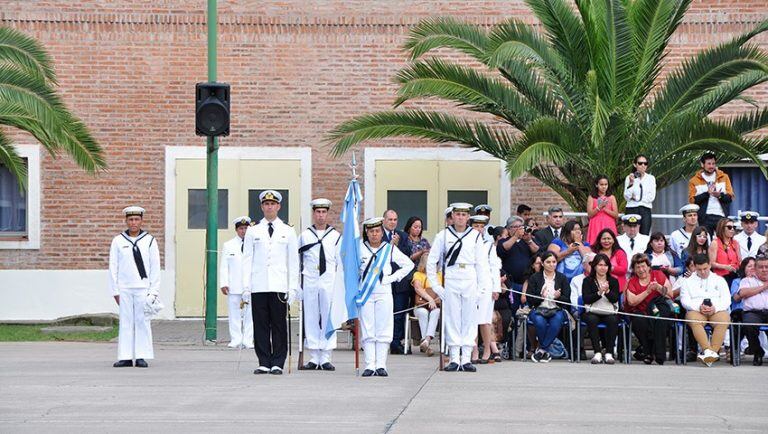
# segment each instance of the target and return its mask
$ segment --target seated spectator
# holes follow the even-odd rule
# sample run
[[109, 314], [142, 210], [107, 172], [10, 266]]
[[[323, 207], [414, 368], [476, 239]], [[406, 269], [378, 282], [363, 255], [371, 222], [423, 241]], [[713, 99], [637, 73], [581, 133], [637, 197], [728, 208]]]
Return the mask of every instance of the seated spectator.
[[[542, 268], [542, 254], [536, 255], [531, 259], [527, 269], [524, 274], [525, 281], [522, 286], [520, 298], [521, 305], [526, 305], [528, 300], [527, 298], [528, 280], [534, 274], [541, 272]], [[536, 329], [532, 327], [528, 329], [528, 334], [527, 338], [531, 349], [536, 346]], [[526, 352], [525, 357], [530, 358], [533, 353], [533, 350]], [[513, 294], [511, 294], [509, 299], [512, 299]], [[522, 343], [522, 338], [517, 341]]]
[[626, 285], [628, 270], [628, 260], [625, 251], [620, 248], [616, 235], [611, 229], [607, 228], [598, 234], [598, 244], [592, 246], [593, 251], [599, 254], [603, 254], [610, 258], [611, 266], [611, 275], [616, 278], [619, 284], [620, 291], [624, 292]]
[[740, 247], [737, 241], [734, 239], [736, 224], [728, 219], [723, 218], [717, 224], [714, 236], [708, 252], [710, 264], [714, 273], [724, 278], [729, 285], [736, 276], [741, 261], [740, 252]]
[[[570, 297], [572, 306], [579, 306], [579, 297], [582, 297], [582, 290], [584, 281], [591, 273], [591, 268], [590, 264], [597, 254], [590, 252], [585, 255], [582, 261], [583, 273], [574, 277], [570, 282], [570, 288], [571, 292]], [[575, 327], [572, 333], [572, 338], [574, 342], [579, 338], [582, 338], [578, 345], [581, 349], [579, 356], [579, 360], [584, 360], [587, 358], [585, 349], [584, 348], [584, 337], [586, 333], [576, 333]]]
[[646, 252], [651, 263], [651, 269], [662, 271], [668, 278], [673, 285], [676, 278], [684, 272], [683, 262], [674, 251], [672, 251], [667, 242], [665, 235], [661, 232], [654, 232], [651, 236], [648, 248]]
[[[730, 314], [732, 322], [743, 322], [743, 300], [738, 292], [740, 284], [743, 278], [754, 276], [755, 272], [755, 258], [751, 257], [748, 257], [742, 260], [737, 276], [730, 285], [731, 301], [731, 309]], [[726, 334], [725, 343], [726, 351], [733, 343], [730, 342], [730, 334]], [[739, 342], [737, 348], [741, 352], [741, 346]], [[727, 351], [728, 356], [730, 361], [731, 353]], [[742, 339], [746, 342], [746, 336]]]
[[674, 318], [675, 305], [666, 300], [671, 300], [672, 292], [669, 281], [661, 271], [651, 269], [650, 261], [645, 254], [639, 253], [632, 258], [631, 266], [633, 274], [628, 283], [626, 292], [625, 311], [659, 318], [637, 317], [631, 317], [632, 330], [640, 342], [641, 347], [639, 356], [645, 364], [651, 364], [655, 360], [659, 365], [663, 365], [666, 359], [666, 337], [672, 322], [662, 318]]
[[583, 241], [583, 234], [580, 223], [573, 221], [568, 221], [563, 227], [560, 239], [553, 239], [551, 244], [548, 247], [548, 251], [554, 253], [558, 262], [557, 267], [557, 271], [565, 275], [568, 281], [583, 272], [582, 261], [583, 256], [591, 251], [589, 244]]
[[[730, 291], [724, 278], [712, 272], [709, 257], [702, 254], [694, 256], [695, 274], [688, 278], [681, 288], [680, 300], [686, 311], [686, 319], [697, 321], [688, 323], [702, 351], [698, 356], [698, 360], [707, 366], [719, 360], [719, 351], [724, 341], [724, 337], [729, 324]], [[717, 324], [711, 324], [713, 328], [712, 338], [710, 342], [703, 324], [708, 322]]]
[[532, 361], [546, 363], [551, 360], [550, 347], [560, 332], [562, 326], [567, 317], [566, 313], [558, 302], [569, 303], [570, 299], [570, 290], [567, 278], [562, 274], [556, 271], [557, 262], [555, 254], [551, 252], [545, 252], [542, 256], [542, 271], [535, 274], [529, 278], [527, 292], [528, 296], [528, 303], [533, 307], [529, 317], [534, 325], [539, 343], [539, 347], [531, 357]]
[[[613, 356], [618, 326], [618, 303], [620, 295], [618, 280], [610, 274], [611, 266], [611, 261], [605, 254], [599, 253], [591, 263], [591, 272], [588, 278], [584, 279], [582, 296], [585, 312], [582, 317], [587, 326], [594, 351], [594, 355], [591, 361], [592, 364], [599, 364], [604, 362], [608, 364], [614, 364], [615, 360]], [[605, 325], [603, 346], [601, 345], [598, 326], [601, 322]]]
[[691, 240], [681, 255], [681, 260], [685, 263], [689, 257], [690, 259], [697, 254], [709, 254], [710, 237], [707, 228], [704, 226], [698, 226], [693, 231], [691, 235]]
[[[430, 348], [430, 344], [435, 335], [440, 316], [441, 299], [437, 295], [432, 289], [428, 281], [426, 274], [426, 266], [428, 254], [425, 254], [420, 257], [416, 271], [413, 276], [412, 282], [415, 292], [415, 307], [414, 314], [418, 319], [421, 335], [420, 351], [428, 356], [432, 356], [434, 351]], [[438, 280], [442, 281], [442, 274], [438, 272]]]
[[[744, 312], [743, 317], [744, 322], [749, 323], [768, 323], [768, 257], [761, 256], [756, 259], [755, 266], [755, 275], [742, 279], [739, 286], [738, 295], [743, 301]], [[744, 326], [745, 332], [753, 357], [753, 365], [757, 366], [761, 366], [763, 362], [763, 357], [765, 353], [759, 342], [759, 336], [760, 332], [758, 326]]]
[[618, 206], [615, 197], [611, 194], [608, 179], [605, 175], [598, 175], [596, 179], [590, 196], [587, 202], [587, 213], [589, 220], [586, 241], [594, 246], [599, 241], [599, 235], [604, 229], [608, 229], [612, 230], [614, 234], [617, 233], [616, 221], [618, 217]]

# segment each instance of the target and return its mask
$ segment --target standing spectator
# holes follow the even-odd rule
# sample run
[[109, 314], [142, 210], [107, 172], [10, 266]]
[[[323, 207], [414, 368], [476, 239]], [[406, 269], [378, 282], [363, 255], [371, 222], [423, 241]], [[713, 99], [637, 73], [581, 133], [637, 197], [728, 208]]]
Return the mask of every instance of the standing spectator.
[[547, 250], [548, 246], [552, 243], [553, 240], [561, 238], [561, 232], [564, 222], [564, 216], [562, 208], [555, 206], [549, 208], [547, 218], [548, 226], [538, 231], [534, 240], [539, 247], [541, 251]]
[[689, 257], [690, 259], [697, 254], [709, 254], [710, 237], [707, 228], [704, 226], [699, 226], [691, 233], [691, 240], [681, 256], [681, 260], [685, 263]]
[[651, 263], [651, 269], [663, 272], [671, 282], [671, 285], [675, 283], [676, 278], [684, 272], [684, 266], [677, 254], [670, 249], [665, 236], [662, 232], [656, 232], [651, 235], [649, 245], [646, 252]]
[[557, 260], [558, 260], [557, 271], [565, 275], [569, 282], [574, 277], [583, 272], [582, 263], [583, 256], [591, 251], [589, 243], [583, 242], [583, 234], [580, 223], [574, 221], [570, 221], [565, 224], [562, 230], [561, 238], [553, 240], [547, 249], [554, 253]]
[[740, 247], [740, 254], [742, 258], [752, 257], [756, 257], [760, 248], [766, 241], [766, 237], [756, 232], [758, 225], [758, 219], [760, 215], [756, 212], [752, 211], [746, 211], [741, 214], [740, 218], [743, 231], [734, 236]]
[[[671, 323], [663, 319], [650, 318], [649, 316], [657, 316], [665, 318], [672, 318], [674, 313], [666, 302], [660, 304], [656, 301], [664, 301], [663, 297], [671, 297], [672, 290], [669, 282], [664, 274], [657, 270], [652, 270], [648, 258], [643, 254], [638, 254], [632, 258], [632, 265], [633, 275], [628, 283], [626, 294], [625, 310], [630, 313], [646, 315], [646, 317], [631, 317], [632, 329], [640, 342], [642, 352], [638, 356], [646, 364], [651, 364], [655, 360], [660, 366], [665, 362], [666, 339]], [[654, 315], [653, 307], [656, 307], [658, 314]]]
[[593, 245], [592, 248], [595, 253], [606, 255], [610, 259], [611, 267], [610, 271], [612, 276], [617, 279], [621, 292], [625, 290], [629, 266], [626, 254], [620, 246], [614, 233], [611, 229], [607, 228], [601, 231], [597, 236], [598, 240], [598, 244]]
[[647, 157], [643, 155], [637, 155], [634, 160], [633, 164], [635, 171], [626, 177], [624, 187], [624, 196], [626, 200], [626, 214], [636, 214], [642, 216], [640, 232], [645, 235], [649, 235], [652, 221], [651, 216], [651, 212], [656, 193], [656, 182], [655, 177], [647, 172], [649, 161]]
[[720, 219], [728, 216], [730, 205], [735, 197], [729, 176], [724, 172], [718, 169], [716, 154], [707, 151], [700, 159], [702, 170], [692, 177], [688, 182], [689, 202], [700, 206], [698, 223], [706, 226], [712, 235]]
[[[383, 217], [383, 242], [390, 243], [395, 247], [402, 248], [408, 236], [406, 233], [397, 229], [398, 221], [398, 216], [396, 212], [390, 209], [384, 212]], [[412, 274], [391, 284], [393, 299], [393, 312], [398, 312], [407, 309], [410, 303], [413, 292], [413, 289], [410, 283]], [[402, 342], [405, 337], [405, 331], [404, 322], [406, 317], [405, 313], [394, 315], [394, 321], [393, 336], [390, 345], [391, 354], [404, 354], [404, 347]], [[394, 264], [393, 274], [398, 270], [397, 264]], [[404, 254], [411, 256], [407, 252]]]
[[727, 219], [721, 219], [717, 225], [716, 234], [709, 248], [708, 254], [711, 266], [715, 274], [725, 278], [729, 285], [736, 276], [741, 260], [739, 243], [734, 239], [735, 231], [735, 223]]
[[[689, 323], [696, 341], [703, 350], [698, 356], [699, 361], [708, 366], [719, 359], [719, 351], [723, 343], [730, 318], [728, 312], [731, 301], [730, 293], [727, 282], [721, 277], [711, 272], [709, 256], [697, 254], [694, 258], [695, 273], [685, 281], [681, 288], [680, 302], [686, 310], [686, 319], [697, 321]], [[711, 341], [710, 341], [704, 328], [704, 323], [717, 323], [711, 325], [713, 329]]]
[[647, 235], [639, 233], [639, 225], [642, 220], [642, 217], [636, 214], [625, 214], [622, 218], [624, 233], [617, 237], [620, 247], [625, 251], [627, 258], [632, 258], [639, 253], [645, 253], [650, 239], [651, 238]]
[[551, 361], [550, 347], [559, 333], [566, 318], [566, 313], [557, 302], [570, 303], [570, 290], [566, 276], [556, 271], [557, 261], [555, 254], [551, 252], [547, 252], [542, 255], [542, 271], [531, 276], [528, 281], [528, 302], [533, 308], [530, 314], [530, 320], [534, 325], [539, 343], [539, 348], [531, 357], [532, 361], [546, 363]]
[[[582, 291], [582, 297], [585, 308], [585, 312], [582, 318], [587, 325], [589, 334], [595, 353], [590, 363], [595, 364], [603, 363], [612, 364], [616, 363], [613, 355], [618, 326], [618, 318], [616, 314], [620, 295], [619, 288], [619, 281], [611, 275], [611, 262], [606, 254], [598, 253], [591, 264], [591, 273], [584, 281]], [[601, 322], [605, 325], [603, 345], [601, 345], [598, 326]], [[601, 354], [604, 349], [605, 355]]]
[[[502, 269], [507, 277], [507, 286], [516, 291], [521, 291], [526, 278], [525, 274], [531, 260], [539, 250], [539, 246], [534, 241], [531, 233], [526, 231], [521, 217], [513, 216], [507, 220], [507, 229], [509, 237], [499, 239], [496, 248], [496, 252], [502, 263]], [[520, 298], [519, 294], [513, 293], [513, 311], [518, 307]]]
[[611, 194], [608, 179], [605, 175], [598, 175], [595, 181], [593, 189], [587, 203], [587, 212], [589, 219], [587, 237], [587, 242], [594, 246], [597, 243], [598, 235], [602, 230], [607, 228], [612, 230], [614, 234], [617, 233], [616, 220], [618, 217], [618, 207], [615, 197]]
[[[742, 279], [738, 292], [739, 297], [743, 299], [744, 313], [743, 318], [745, 323], [768, 323], [768, 257], [762, 256], [757, 258], [755, 265], [755, 275]], [[760, 331], [758, 326], [744, 326], [749, 345], [753, 355], [753, 365], [757, 366], [761, 366], [763, 361], [763, 357], [765, 353], [759, 342], [759, 337]]]
[[531, 217], [531, 213], [532, 209], [531, 207], [525, 204], [519, 204], [516, 210], [516, 215], [520, 217], [524, 220], [525, 220]]
[[680, 213], [682, 214], [684, 226], [674, 231], [670, 236], [670, 248], [680, 257], [682, 257], [683, 252], [690, 242], [693, 231], [698, 225], [698, 216], [699, 206], [694, 204], [688, 204], [680, 208]]
[[423, 222], [421, 218], [412, 215], [407, 221], [403, 231], [407, 236], [402, 239], [398, 248], [412, 260], [415, 264], [419, 263], [420, 259], [423, 255], [427, 254], [430, 248], [430, 244], [428, 240], [422, 236], [423, 232]]

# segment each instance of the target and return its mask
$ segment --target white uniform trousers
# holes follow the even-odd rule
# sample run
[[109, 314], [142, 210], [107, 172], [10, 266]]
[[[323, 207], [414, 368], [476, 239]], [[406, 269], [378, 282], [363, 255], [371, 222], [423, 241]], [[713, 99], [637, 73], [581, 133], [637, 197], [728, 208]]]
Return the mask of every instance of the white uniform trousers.
[[[361, 342], [365, 355], [365, 369], [374, 370], [380, 368], [386, 369], [386, 363], [390, 344], [393, 338], [393, 332], [394, 318], [392, 314], [393, 310], [393, 300], [390, 285], [386, 285], [386, 292], [374, 292], [360, 309], [359, 313], [361, 329]], [[377, 287], [374, 291], [378, 290], [382, 287]]]
[[450, 281], [446, 283], [445, 296], [443, 301], [445, 328], [445, 337], [451, 362], [463, 365], [471, 362], [471, 355], [477, 335], [477, 319], [478, 313], [476, 292], [467, 288], [476, 286], [474, 281]]
[[228, 294], [229, 329], [230, 339], [229, 347], [237, 348], [242, 345], [248, 348], [254, 348], [253, 324], [250, 301], [241, 309], [240, 306], [242, 299], [242, 294]]
[[120, 301], [119, 308], [118, 360], [149, 359], [154, 358], [150, 318], [146, 316], [144, 310], [148, 293], [147, 288], [125, 288], [119, 290]]
[[309, 353], [311, 362], [320, 365], [331, 361], [331, 351], [337, 347], [337, 337], [335, 332], [330, 338], [326, 339], [325, 325], [330, 309], [330, 305], [333, 295], [332, 281], [327, 283], [324, 278], [311, 278], [304, 275], [303, 304], [305, 347]]
[[492, 292], [488, 291], [484, 293], [479, 295], [477, 305], [477, 321], [478, 325], [492, 324], [493, 318], [494, 307], [495, 303], [492, 297]]
[[434, 338], [439, 320], [441, 309], [437, 308], [430, 311], [424, 307], [419, 307], [414, 310], [414, 314], [418, 319], [422, 339], [429, 337]]

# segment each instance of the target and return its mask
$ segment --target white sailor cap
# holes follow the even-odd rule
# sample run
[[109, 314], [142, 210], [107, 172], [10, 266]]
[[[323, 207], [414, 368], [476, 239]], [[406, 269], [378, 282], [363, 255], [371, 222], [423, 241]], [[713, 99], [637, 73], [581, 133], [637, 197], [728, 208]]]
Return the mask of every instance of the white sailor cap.
[[623, 223], [629, 225], [638, 225], [640, 221], [642, 218], [640, 215], [636, 214], [627, 214], [622, 217], [622, 219]]
[[251, 220], [250, 217], [246, 216], [240, 216], [233, 220], [233, 222], [231, 222], [235, 225], [235, 229], [241, 226], [247, 226], [251, 224]]
[[383, 226], [384, 218], [382, 217], [373, 217], [366, 220], [362, 223], [364, 229], [369, 229], [377, 227]]
[[265, 202], [266, 201], [273, 201], [279, 203], [281, 203], [282, 199], [282, 195], [278, 192], [274, 190], [265, 190], [259, 195], [259, 199], [261, 203]]
[[322, 208], [328, 209], [331, 207], [332, 203], [329, 199], [322, 198], [318, 198], [311, 201], [310, 205], [313, 210], [315, 209]]
[[493, 211], [492, 207], [490, 205], [486, 204], [481, 204], [474, 207], [474, 209], [475, 213], [485, 212], [489, 213]]
[[756, 222], [760, 216], [758, 212], [752, 211], [745, 211], [740, 214], [740, 220], [743, 222]]
[[446, 208], [444, 213], [446, 217], [450, 217], [453, 211], [453, 208], [450, 206]]
[[137, 206], [130, 206], [123, 209], [123, 214], [124, 212], [125, 217], [134, 216], [139, 216], [143, 217], [144, 212], [145, 214], [145, 209], [141, 207]]
[[469, 213], [473, 208], [472, 204], [463, 202], [456, 202], [458, 203], [454, 203], [450, 204], [450, 208], [452, 208], [452, 212], [465, 212]]
[[701, 209], [698, 205], [694, 204], [687, 204], [680, 208], [679, 212], [683, 215], [693, 212], [697, 212]]
[[484, 215], [477, 214], [470, 217], [470, 220], [469, 218], [471, 224], [478, 223], [487, 224], [489, 221], [489, 217]]

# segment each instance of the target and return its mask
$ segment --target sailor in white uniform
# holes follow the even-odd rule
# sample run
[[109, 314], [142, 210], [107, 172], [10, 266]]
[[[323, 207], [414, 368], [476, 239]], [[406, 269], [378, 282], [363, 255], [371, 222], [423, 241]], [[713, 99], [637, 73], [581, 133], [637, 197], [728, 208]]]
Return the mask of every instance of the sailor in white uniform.
[[[636, 254], [641, 253], [645, 254], [650, 238], [648, 235], [642, 234], [639, 232], [640, 228], [639, 225], [642, 218], [639, 214], [627, 214], [622, 217], [624, 233], [616, 238], [620, 246], [625, 251], [629, 264], [632, 260], [632, 257]], [[628, 270], [628, 277], [630, 272]]]
[[265, 190], [259, 196], [264, 217], [257, 225], [249, 227], [244, 237], [243, 276], [243, 292], [250, 295], [254, 329], [255, 351], [260, 364], [253, 374], [263, 374], [282, 375], [287, 353], [287, 310], [293, 301], [300, 298], [298, 241], [294, 228], [284, 222], [277, 216], [282, 199], [281, 194], [274, 190]]
[[743, 259], [750, 257], [756, 258], [759, 249], [766, 241], [766, 237], [756, 231], [759, 223], [758, 218], [760, 217], [759, 213], [752, 211], [744, 211], [740, 216], [742, 231], [733, 237], [738, 242], [740, 249], [740, 257]]
[[[491, 286], [487, 252], [482, 235], [467, 225], [472, 206], [467, 203], [455, 203], [451, 205], [453, 224], [436, 235], [427, 261], [427, 277], [432, 288], [443, 301], [443, 316], [445, 335], [444, 339], [447, 344], [451, 362], [444, 370], [476, 372], [476, 368], [471, 362], [471, 355], [477, 334], [477, 300], [480, 294], [488, 290]], [[442, 270], [445, 282], [444, 287], [437, 277], [437, 270]]]
[[483, 355], [479, 363], [486, 364], [493, 360], [499, 353], [495, 340], [495, 335], [492, 330], [493, 315], [495, 302], [498, 298], [501, 291], [501, 280], [500, 275], [501, 261], [496, 252], [496, 247], [493, 241], [493, 237], [489, 235], [485, 235], [489, 216], [483, 215], [475, 215], [470, 218], [471, 227], [484, 235], [484, 248], [486, 252], [489, 268], [490, 278], [492, 285], [479, 295], [477, 305], [478, 313], [477, 320], [484, 345]]
[[[360, 264], [360, 288], [356, 302], [358, 306], [361, 330], [361, 344], [365, 354], [365, 367], [362, 377], [379, 376], [388, 376], [386, 365], [387, 357], [393, 336], [393, 299], [391, 285], [407, 276], [414, 267], [414, 263], [393, 244], [383, 242], [383, 217], [374, 217], [363, 222], [364, 238], [359, 248]], [[392, 272], [392, 263], [399, 265], [398, 271]]]
[[160, 282], [160, 258], [158, 244], [154, 237], [142, 229], [144, 209], [137, 206], [130, 206], [123, 210], [128, 229], [113, 238], [111, 245], [109, 259], [109, 287], [119, 307], [118, 360], [113, 367], [126, 367], [135, 366], [143, 368], [149, 367], [146, 360], [154, 358], [150, 319], [144, 309], [159, 296]]
[[333, 294], [333, 287], [337, 272], [341, 272], [340, 245], [341, 234], [332, 226], [328, 225], [328, 212], [332, 204], [329, 199], [320, 198], [310, 201], [313, 224], [301, 233], [299, 240], [299, 251], [302, 268], [303, 307], [305, 343], [304, 345], [310, 356], [310, 361], [300, 368], [306, 370], [321, 370], [334, 371], [335, 367], [331, 363], [332, 350], [336, 348], [337, 341], [335, 332], [327, 339], [325, 327]]
[[486, 239], [493, 238], [490, 234], [490, 230], [494, 228], [490, 223], [491, 219], [492, 207], [487, 204], [482, 204], [474, 207], [474, 216], [484, 216], [488, 217], [488, 219], [484, 226], [483, 234]]
[[243, 347], [252, 349], [254, 347], [252, 314], [250, 307], [250, 294], [244, 296], [242, 286], [242, 262], [245, 234], [252, 221], [248, 216], [240, 216], [233, 221], [235, 228], [236, 236], [223, 244], [219, 274], [221, 292], [227, 297], [230, 341], [228, 347], [237, 348]]
[[687, 204], [679, 209], [682, 215], [684, 226], [672, 232], [670, 236], [670, 248], [680, 257], [682, 256], [682, 252], [686, 249], [690, 241], [691, 236], [693, 232], [698, 225], [698, 212], [700, 208], [697, 204]]

